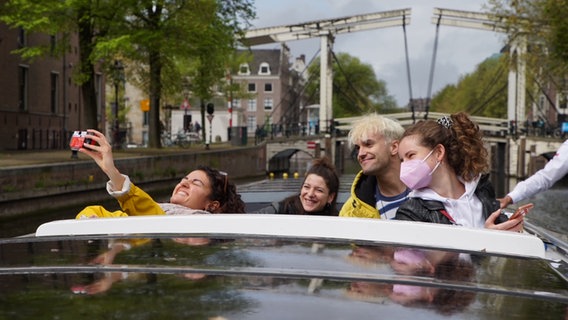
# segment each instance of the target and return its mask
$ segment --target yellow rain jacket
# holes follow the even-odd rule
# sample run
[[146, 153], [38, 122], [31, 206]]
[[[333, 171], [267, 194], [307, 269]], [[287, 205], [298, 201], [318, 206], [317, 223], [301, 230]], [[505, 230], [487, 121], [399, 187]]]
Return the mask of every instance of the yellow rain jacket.
[[[89, 206], [83, 209], [76, 217], [76, 219], [81, 219], [94, 217], [98, 217], [102, 218], [135, 216], [148, 215], [162, 215], [166, 214], [156, 201], [144, 191], [133, 184], [128, 180], [124, 182], [130, 186], [125, 194], [119, 194], [115, 197], [118, 201], [122, 210], [118, 210], [113, 212], [107, 210], [101, 206]], [[108, 184], [106, 190], [110, 190]], [[112, 191], [108, 192], [113, 195]]]

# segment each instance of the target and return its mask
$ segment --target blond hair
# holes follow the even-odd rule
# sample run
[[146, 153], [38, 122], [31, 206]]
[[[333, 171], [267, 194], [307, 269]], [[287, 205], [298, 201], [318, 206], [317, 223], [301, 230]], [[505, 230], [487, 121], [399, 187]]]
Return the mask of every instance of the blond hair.
[[370, 135], [382, 135], [388, 142], [392, 142], [394, 140], [400, 140], [404, 132], [404, 129], [399, 122], [376, 113], [372, 113], [363, 116], [358, 120], [354, 122], [352, 128], [349, 133], [348, 138], [351, 147], [359, 141], [367, 141]]

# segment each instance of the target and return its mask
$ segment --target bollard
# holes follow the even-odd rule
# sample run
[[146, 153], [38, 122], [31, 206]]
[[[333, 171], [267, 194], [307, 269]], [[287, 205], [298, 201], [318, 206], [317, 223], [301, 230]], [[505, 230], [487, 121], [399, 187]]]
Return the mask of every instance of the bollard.
[[287, 174], [286, 172], [282, 174], [282, 178], [284, 179], [288, 179], [288, 172]]
[[273, 180], [274, 178], [274, 173], [272, 172], [270, 172], [269, 175], [270, 180]]
[[294, 179], [298, 179], [299, 177], [299, 173], [298, 172], [294, 172]]
[[89, 175], [88, 178], [88, 182], [91, 183], [94, 181], [94, 176], [93, 175]]

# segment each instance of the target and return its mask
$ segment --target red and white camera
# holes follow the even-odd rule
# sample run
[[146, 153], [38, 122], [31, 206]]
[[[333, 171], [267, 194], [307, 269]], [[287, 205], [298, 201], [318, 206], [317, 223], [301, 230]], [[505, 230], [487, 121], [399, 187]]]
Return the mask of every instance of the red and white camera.
[[89, 135], [87, 131], [74, 131], [70, 141], [70, 146], [71, 150], [79, 150], [85, 144], [90, 144], [92, 140], [88, 137]]

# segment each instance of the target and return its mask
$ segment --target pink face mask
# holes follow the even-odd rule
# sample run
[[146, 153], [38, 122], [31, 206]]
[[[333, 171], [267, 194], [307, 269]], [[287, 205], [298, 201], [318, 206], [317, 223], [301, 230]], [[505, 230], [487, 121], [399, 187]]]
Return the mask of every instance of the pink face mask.
[[421, 189], [428, 186], [431, 182], [432, 178], [432, 174], [439, 166], [440, 162], [438, 161], [435, 167], [431, 170], [427, 163], [425, 162], [433, 152], [433, 150], [422, 160], [411, 160], [402, 162], [401, 165], [400, 179], [406, 186], [413, 190]]

